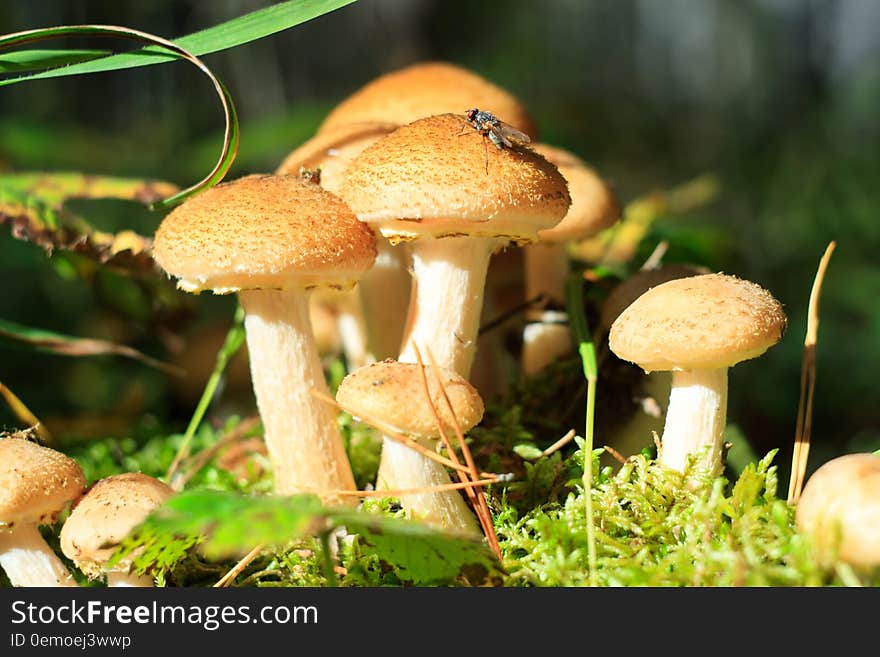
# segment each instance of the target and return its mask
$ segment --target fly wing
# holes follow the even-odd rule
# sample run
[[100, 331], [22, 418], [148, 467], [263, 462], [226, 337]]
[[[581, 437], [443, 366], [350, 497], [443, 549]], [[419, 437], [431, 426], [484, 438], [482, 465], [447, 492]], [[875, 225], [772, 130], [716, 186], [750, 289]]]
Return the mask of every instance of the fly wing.
[[499, 135], [502, 139], [506, 146], [511, 147], [515, 144], [518, 145], [527, 145], [531, 141], [529, 136], [510, 125], [499, 120], [498, 131]]

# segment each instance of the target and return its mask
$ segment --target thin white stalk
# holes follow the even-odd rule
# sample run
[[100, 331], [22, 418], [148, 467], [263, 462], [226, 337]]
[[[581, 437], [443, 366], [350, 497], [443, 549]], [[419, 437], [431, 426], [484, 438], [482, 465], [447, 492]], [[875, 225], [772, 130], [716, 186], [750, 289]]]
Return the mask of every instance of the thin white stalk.
[[377, 255], [373, 267], [361, 277], [358, 286], [367, 334], [368, 351], [378, 360], [396, 357], [400, 352], [409, 303], [411, 284], [411, 276], [407, 265], [404, 245], [393, 246], [383, 237], [377, 235]]
[[134, 573], [130, 573], [119, 571], [111, 571], [106, 574], [107, 583], [108, 587], [154, 587], [154, 581], [152, 577], [148, 575], [138, 575]]
[[353, 289], [350, 293], [351, 297], [343, 300], [337, 310], [337, 327], [345, 356], [350, 369], [354, 370], [376, 361], [368, 347], [368, 336], [362, 309], [362, 303], [360, 297]]
[[[564, 307], [564, 295], [566, 279], [570, 272], [570, 263], [563, 243], [547, 242], [527, 244], [524, 248], [526, 299], [535, 299], [539, 294], [544, 296], [549, 303], [557, 307]], [[555, 320], [567, 320], [565, 313], [547, 313], [540, 310], [530, 310], [526, 315], [530, 323], [524, 328], [522, 359], [523, 371], [527, 374], [534, 374], [564, 355], [572, 351], [572, 341], [569, 327]]]
[[317, 493], [325, 502], [333, 504], [353, 504], [353, 497], [321, 494], [327, 490], [356, 490], [355, 484], [333, 408], [316, 400], [311, 394], [311, 389], [329, 395], [322, 367], [316, 350], [308, 312], [308, 293], [302, 289], [282, 290], [249, 290], [238, 293], [246, 312], [245, 323], [252, 378], [259, 411], [264, 425], [265, 439], [275, 478], [275, 491], [283, 495], [306, 491]]
[[0, 531], [0, 565], [14, 587], [74, 587], [78, 586], [62, 561], [46, 543], [35, 524], [19, 523], [12, 528]]
[[[400, 362], [417, 362], [416, 347], [424, 354], [429, 349], [439, 367], [450, 369], [468, 378], [475, 354], [488, 264], [491, 253], [504, 243], [497, 238], [448, 237], [437, 239], [426, 238], [412, 243], [414, 283], [403, 347], [399, 358]], [[387, 437], [383, 441], [382, 459], [377, 487], [405, 489], [444, 485], [450, 483], [448, 472], [443, 466]], [[400, 501], [409, 515], [436, 525], [474, 534], [479, 532], [475, 517], [457, 490], [404, 496]], [[431, 447], [436, 446], [436, 439], [425, 439], [423, 443]]]
[[690, 456], [695, 456], [695, 467], [717, 474], [720, 469], [723, 437], [726, 421], [727, 393], [727, 368], [673, 371], [669, 401], [661, 445], [660, 464], [683, 473]]

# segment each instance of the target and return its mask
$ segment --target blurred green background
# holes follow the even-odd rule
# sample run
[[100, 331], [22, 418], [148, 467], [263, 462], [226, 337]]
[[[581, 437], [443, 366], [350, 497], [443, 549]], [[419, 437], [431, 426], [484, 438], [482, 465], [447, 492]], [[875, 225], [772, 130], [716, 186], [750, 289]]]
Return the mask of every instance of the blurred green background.
[[[272, 37], [204, 58], [235, 98], [242, 126], [241, 149], [230, 176], [274, 169], [287, 152], [310, 136], [328, 109], [375, 76], [420, 60], [443, 59], [469, 67], [521, 97], [533, 112], [543, 140], [579, 153], [613, 183], [624, 202], [710, 172], [718, 178], [722, 191], [712, 203], [686, 214], [662, 216], [645, 242], [646, 255], [661, 239], [671, 242], [666, 261], [688, 260], [759, 282], [785, 304], [791, 325], [784, 341], [761, 358], [731, 369], [729, 414], [760, 453], [780, 446], [780, 469], [787, 472], [796, 415], [807, 300], [818, 261], [829, 240], [837, 241], [823, 293], [810, 470], [837, 453], [880, 448], [880, 411], [873, 373], [880, 368], [880, 268], [880, 30], [880, 3], [873, 0], [522, 0], [468, 2], [460, 0], [361, 0], [353, 5]], [[34, 82], [0, 89], [0, 171], [65, 170], [165, 179], [185, 186], [201, 178], [212, 167], [221, 143], [222, 116], [208, 81], [188, 64], [177, 63], [118, 72]], [[81, 264], [60, 253], [49, 260], [38, 247], [13, 239], [5, 226], [0, 232], [0, 318], [75, 335], [114, 339], [164, 359], [181, 346], [176, 334], [212, 330], [212, 320], [229, 321], [231, 298], [191, 298], [161, 290], [171, 304], [157, 304], [153, 287], [101, 269], [75, 273]], [[196, 392], [176, 391], [164, 374], [116, 357], [73, 359], [15, 348], [0, 344], [0, 379], [56, 428], [110, 434], [186, 422], [202, 381], [191, 382]], [[173, 39], [273, 3], [254, 0], [154, 0], [150, 2], [43, 0], [0, 3], [0, 30], [7, 32], [66, 23], [109, 23], [134, 27]], [[130, 202], [75, 202], [102, 229], [133, 227], [149, 235], [162, 218]], [[110, 42], [73, 39], [48, 43], [47, 47], [105, 48]], [[15, 427], [14, 416], [1, 408], [0, 427]]]

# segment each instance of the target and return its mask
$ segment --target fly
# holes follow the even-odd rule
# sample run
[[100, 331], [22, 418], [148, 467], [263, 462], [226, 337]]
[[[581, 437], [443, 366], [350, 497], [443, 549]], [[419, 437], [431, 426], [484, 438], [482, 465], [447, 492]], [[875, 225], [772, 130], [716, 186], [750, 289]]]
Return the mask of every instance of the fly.
[[[473, 108], [466, 111], [465, 116], [469, 125], [475, 129], [478, 133], [487, 138], [500, 150], [504, 148], [512, 148], [529, 144], [531, 140], [529, 136], [510, 125], [502, 121], [490, 112]], [[486, 158], [486, 167], [488, 175], [488, 152]]]

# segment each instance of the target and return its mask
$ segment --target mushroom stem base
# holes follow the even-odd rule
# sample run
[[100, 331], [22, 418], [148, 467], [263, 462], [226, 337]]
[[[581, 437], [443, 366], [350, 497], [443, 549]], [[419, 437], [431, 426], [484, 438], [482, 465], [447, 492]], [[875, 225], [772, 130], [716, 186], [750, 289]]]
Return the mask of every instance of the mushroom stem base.
[[74, 587], [78, 586], [72, 576], [58, 556], [52, 551], [43, 538], [36, 525], [18, 524], [12, 529], [0, 531], [0, 564], [14, 587]]
[[722, 443], [726, 420], [727, 394], [727, 368], [673, 371], [669, 402], [662, 440], [659, 462], [664, 466], [684, 473], [689, 458], [693, 457], [695, 468], [717, 474], [721, 468]]

